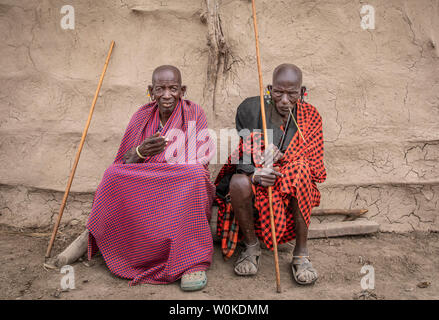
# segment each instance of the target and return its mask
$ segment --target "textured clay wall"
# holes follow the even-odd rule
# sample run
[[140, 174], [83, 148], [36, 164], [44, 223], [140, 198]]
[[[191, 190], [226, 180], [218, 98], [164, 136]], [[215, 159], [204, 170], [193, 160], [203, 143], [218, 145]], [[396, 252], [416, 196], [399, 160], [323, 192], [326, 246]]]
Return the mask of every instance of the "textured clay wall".
[[[146, 91], [153, 69], [160, 64], [173, 64], [181, 68], [184, 83], [188, 86], [188, 98], [201, 104], [208, 115], [210, 128], [234, 127], [235, 108], [246, 96], [258, 95], [258, 86], [250, 2], [246, 0], [172, 0], [68, 1], [54, 0], [32, 1], [0, 0], [0, 162], [0, 223], [22, 227], [43, 227], [53, 224], [111, 40], [116, 43], [96, 107], [63, 220], [65, 224], [84, 223], [90, 210], [93, 194], [105, 169], [112, 161], [127, 123], [137, 108], [147, 102]], [[382, 231], [438, 231], [439, 171], [439, 3], [433, 0], [391, 1], [283, 1], [257, 0], [264, 83], [270, 83], [273, 68], [284, 61], [294, 63], [302, 68], [309, 102], [317, 107], [324, 120], [325, 156], [328, 178], [321, 186], [323, 208], [368, 208], [367, 218], [380, 222]], [[363, 30], [360, 25], [363, 15], [359, 12], [366, 3], [375, 8], [375, 29]], [[61, 27], [61, 7], [68, 4], [74, 7], [75, 28], [66, 30]], [[218, 170], [218, 165], [212, 165], [212, 177]]]

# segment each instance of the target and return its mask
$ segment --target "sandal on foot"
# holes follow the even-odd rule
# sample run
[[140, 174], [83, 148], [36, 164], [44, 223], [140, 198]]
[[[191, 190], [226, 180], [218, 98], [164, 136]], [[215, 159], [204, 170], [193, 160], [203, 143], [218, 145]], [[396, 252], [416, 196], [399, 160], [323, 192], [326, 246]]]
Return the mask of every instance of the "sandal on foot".
[[[249, 276], [256, 275], [259, 269], [259, 261], [261, 253], [261, 249], [258, 241], [256, 244], [252, 245], [246, 245], [246, 247], [241, 253], [239, 257], [235, 263], [235, 267], [234, 270], [237, 275], [244, 276]], [[251, 270], [247, 272], [242, 272], [238, 270], [238, 267], [243, 265], [244, 263], [251, 264], [249, 265], [255, 267]]]
[[189, 274], [184, 274], [181, 279], [181, 289], [184, 291], [194, 291], [203, 289], [206, 286], [207, 282], [207, 277], [205, 271], [196, 271], [198, 272], [187, 273]]
[[[293, 259], [291, 263], [291, 267], [293, 275], [294, 278], [297, 283], [301, 285], [309, 285], [315, 283], [315, 282], [318, 278], [317, 272], [316, 271], [313, 267], [309, 259], [309, 256], [293, 256]], [[309, 272], [315, 275], [309, 281], [309, 278], [305, 280], [301, 279], [304, 276], [305, 272]]]

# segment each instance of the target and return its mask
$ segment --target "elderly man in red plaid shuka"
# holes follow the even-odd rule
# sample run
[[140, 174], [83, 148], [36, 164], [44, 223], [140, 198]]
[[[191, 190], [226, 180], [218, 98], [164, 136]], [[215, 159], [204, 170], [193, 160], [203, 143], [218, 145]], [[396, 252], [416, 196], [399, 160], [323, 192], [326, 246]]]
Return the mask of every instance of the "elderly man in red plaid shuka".
[[[262, 128], [259, 97], [248, 98], [238, 108], [236, 118], [236, 126], [242, 138], [236, 154], [230, 157], [227, 164], [223, 166], [215, 182], [217, 193], [216, 201], [219, 207], [217, 231], [222, 241], [222, 248], [225, 259], [231, 257], [239, 240], [243, 240], [244, 246], [235, 264], [234, 272], [242, 276], [255, 275], [259, 269], [260, 241], [264, 242], [269, 249], [273, 248], [269, 215], [268, 186], [273, 186], [273, 207], [278, 244], [296, 239], [291, 268], [295, 281], [300, 284], [312, 284], [317, 280], [318, 276], [310, 261], [307, 245], [307, 239], [311, 208], [320, 205], [320, 193], [316, 185], [326, 180], [326, 173], [323, 161], [323, 138], [321, 117], [315, 107], [303, 101], [302, 72], [296, 65], [282, 64], [273, 71], [273, 84], [270, 97], [265, 101], [266, 109], [267, 128], [272, 132], [272, 142], [264, 154], [272, 154], [273, 158], [264, 160], [260, 155], [264, 147], [264, 140], [260, 132]], [[238, 164], [233, 164], [235, 156], [239, 159]], [[288, 116], [292, 119], [286, 129]], [[247, 134], [241, 129], [248, 129]]]

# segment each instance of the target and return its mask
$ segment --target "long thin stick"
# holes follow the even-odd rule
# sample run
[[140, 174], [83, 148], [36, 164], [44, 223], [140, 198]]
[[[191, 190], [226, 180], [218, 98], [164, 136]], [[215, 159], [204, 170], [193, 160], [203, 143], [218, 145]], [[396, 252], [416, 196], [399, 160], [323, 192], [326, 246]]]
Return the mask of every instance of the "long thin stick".
[[50, 257], [52, 248], [64, 210], [68, 196], [75, 173], [83, 146], [88, 130], [92, 117], [94, 109], [98, 96], [108, 64], [115, 42], [112, 40], [110, 47], [102, 73], [95, 94], [91, 107], [86, 125], [84, 129], [80, 143], [76, 155], [75, 161], [72, 169], [70, 175], [66, 188], [61, 206], [59, 211], [58, 218], [54, 227], [50, 241], [47, 250], [45, 257], [48, 258]]
[[290, 114], [292, 117], [297, 128], [300, 135], [305, 143], [306, 143], [306, 141], [300, 129], [300, 128], [297, 123], [292, 113], [291, 109], [289, 109]]
[[[263, 83], [262, 76], [261, 63], [259, 45], [257, 24], [256, 15], [255, 0], [252, 0], [252, 4], [253, 20], [255, 37], [258, 72], [259, 76], [260, 97], [261, 111], [263, 130], [265, 146], [268, 147], [268, 140], [266, 124], [265, 112]], [[274, 254], [276, 274], [277, 292], [279, 293], [281, 292], [280, 279], [280, 275], [278, 257], [277, 242], [275, 230], [274, 218], [272, 198], [272, 188], [270, 185], [268, 188], [269, 203], [270, 215], [270, 221]]]

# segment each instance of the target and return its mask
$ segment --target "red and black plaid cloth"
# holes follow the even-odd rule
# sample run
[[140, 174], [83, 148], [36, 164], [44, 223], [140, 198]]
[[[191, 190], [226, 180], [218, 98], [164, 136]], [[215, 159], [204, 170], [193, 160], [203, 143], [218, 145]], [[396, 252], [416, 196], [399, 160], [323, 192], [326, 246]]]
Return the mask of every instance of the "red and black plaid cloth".
[[[131, 280], [130, 285], [145, 283], [163, 284], [177, 281], [183, 274], [209, 269], [213, 252], [212, 236], [209, 221], [214, 194], [214, 187], [210, 180], [206, 159], [201, 157], [201, 162], [191, 164], [179, 163], [171, 164], [167, 162], [164, 152], [147, 159], [142, 163], [124, 164], [123, 156], [131, 148], [140, 144], [145, 138], [154, 134], [160, 127], [159, 111], [156, 103], [151, 103], [141, 107], [133, 116], [123, 138], [115, 161], [106, 171], [96, 192], [87, 225], [89, 231], [88, 256], [89, 260], [99, 249], [102, 254], [109, 269], [117, 276]], [[175, 108], [170, 118], [161, 131], [162, 135], [171, 139], [176, 128], [185, 133], [180, 142], [186, 145], [180, 156], [189, 160], [205, 145], [204, 141], [188, 142], [191, 136], [206, 131], [207, 123], [205, 115], [200, 106], [187, 100], [181, 100]], [[171, 150], [178, 144], [171, 143], [166, 150]]]
[[[291, 141], [281, 160], [274, 165], [280, 167], [280, 171], [284, 174], [284, 178], [278, 178], [273, 188], [273, 208], [277, 242], [280, 244], [293, 240], [295, 236], [293, 215], [291, 202], [293, 197], [297, 199], [299, 208], [308, 227], [310, 222], [311, 209], [320, 205], [320, 193], [315, 183], [325, 182], [326, 172], [323, 161], [324, 150], [322, 126], [322, 118], [315, 107], [307, 103], [298, 101], [297, 106], [297, 122], [304, 137], [304, 142], [298, 130]], [[219, 207], [218, 213], [217, 234], [222, 240], [222, 249], [225, 260], [232, 256], [239, 238], [239, 227], [233, 215], [233, 209], [230, 202], [217, 196], [216, 201]], [[259, 239], [264, 242], [269, 249], [273, 249], [270, 221], [269, 201], [267, 188], [258, 185], [254, 187], [255, 199], [254, 206], [258, 213], [255, 217], [255, 232]], [[250, 134], [245, 140], [241, 139], [238, 149], [229, 157], [228, 162], [221, 169], [215, 181], [217, 186], [223, 177], [236, 172], [236, 164], [231, 164], [231, 159], [237, 157], [237, 151], [241, 159], [244, 153], [251, 154], [255, 167], [260, 167], [260, 155], [264, 148], [264, 140], [261, 133], [256, 132]], [[292, 121], [290, 125], [296, 125]]]

